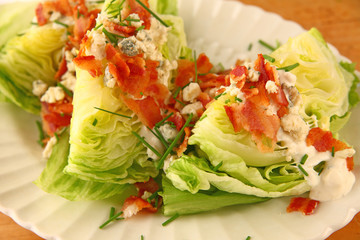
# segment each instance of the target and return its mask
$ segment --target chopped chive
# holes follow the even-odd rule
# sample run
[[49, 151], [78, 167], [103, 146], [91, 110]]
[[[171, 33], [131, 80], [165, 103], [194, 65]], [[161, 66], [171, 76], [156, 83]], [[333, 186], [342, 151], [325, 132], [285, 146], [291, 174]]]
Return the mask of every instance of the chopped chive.
[[263, 55], [264, 59], [265, 59], [272, 63], [275, 62], [275, 58], [272, 57], [268, 55], [264, 54]]
[[262, 40], [259, 40], [258, 42], [265, 47], [272, 51], [273, 51], [277, 49], [274, 47]]
[[143, 96], [144, 95], [143, 92], [140, 92], [140, 95]]
[[54, 133], [54, 135], [56, 139], [57, 143], [59, 141], [59, 137], [57, 133]]
[[158, 208], [159, 197], [157, 197], [156, 199], [155, 197], [155, 202], [154, 207], [157, 208]]
[[67, 88], [62, 84], [59, 82], [58, 81], [57, 85], [62, 88], [62, 89], [68, 96], [73, 97], [73, 93]]
[[61, 112], [60, 115], [62, 117], [66, 116], [65, 115], [65, 113]]
[[144, 240], [144, 236], [142, 234], [141, 236], [141, 240]]
[[331, 152], [331, 156], [334, 157], [335, 155], [335, 147], [333, 145]]
[[113, 35], [116, 35], [109, 32], [104, 28], [103, 27], [102, 31], [108, 38], [113, 44], [116, 44], [118, 40], [117, 40], [116, 36]]
[[277, 70], [284, 70], [286, 72], [290, 71], [299, 66], [301, 64], [298, 63], [296, 63], [288, 66], [277, 68]]
[[111, 207], [109, 215], [109, 218], [113, 217], [115, 214], [115, 207]]
[[90, 3], [99, 3], [97, 4], [101, 3], [104, 3], [106, 1], [104, 0], [99, 0], [97, 1], [90, 1]]
[[182, 105], [182, 106], [186, 106], [186, 104], [175, 98], [175, 102], [176, 101]]
[[134, 19], [127, 17], [125, 20], [129, 22], [140, 22], [140, 19]]
[[119, 218], [119, 216], [123, 213], [121, 210], [120, 212], [116, 214], [111, 217], [105, 222], [100, 226], [98, 227], [101, 229], [105, 227], [107, 225], [113, 221], [118, 220], [125, 219], [123, 218]]
[[215, 172], [222, 166], [223, 162], [222, 160], [221, 162], [211, 169], [214, 171]]
[[226, 99], [225, 102], [225, 104], [228, 104], [230, 101], [230, 99]]
[[201, 116], [202, 117], [198, 120], [201, 121], [207, 117], [206, 113], [205, 115]]
[[194, 60], [195, 74], [195, 83], [199, 82], [198, 81], [198, 73], [197, 64], [196, 51], [194, 51]]
[[193, 116], [193, 114], [191, 113], [188, 118], [187, 120], [179, 132], [166, 150], [165, 152], [159, 160], [159, 162], [157, 166], [157, 169], [160, 169], [162, 167], [163, 163], [167, 156], [172, 150], [177, 142], [178, 142], [184, 131], [185, 127], [187, 127], [189, 124]]
[[150, 203], [152, 203], [150, 202], [158, 196], [158, 194], [159, 190], [155, 191], [154, 194], [153, 192], [151, 196], [147, 198], [147, 201]]
[[305, 164], [305, 163], [308, 158], [308, 154], [305, 154], [302, 158], [300, 162], [301, 164]]
[[144, 29], [146, 27], [143, 25], [139, 27], [136, 29], [136, 31], [140, 31]]
[[207, 76], [205, 75], [210, 74], [210, 72], [206, 72], [208, 73], [200, 73], [196, 74], [199, 76]]
[[61, 25], [67, 28], [70, 26], [66, 24], [58, 21], [59, 20], [55, 20], [54, 23]]
[[235, 101], [240, 102], [242, 102], [242, 99], [238, 98], [239, 97], [235, 96]]
[[302, 173], [306, 176], [308, 176], [309, 175], [302, 166], [303, 165], [298, 165], [298, 167]]
[[216, 100], [221, 97], [221, 96], [227, 94], [224, 92], [222, 93], [221, 93], [214, 97], [215, 101]]
[[189, 86], [191, 82], [188, 83], [181, 88], [182, 90], [188, 86]]
[[253, 44], [251, 42], [248, 46], [248, 49], [246, 50], [251, 51]]
[[156, 122], [155, 127], [159, 127], [167, 120], [173, 115], [173, 112], [172, 112], [163, 119], [157, 123]]
[[255, 86], [251, 85], [253, 86], [248, 87], [251, 89], [255, 88]]
[[144, 4], [139, 0], [134, 0], [139, 4], [146, 10], [154, 17], [163, 25], [166, 27], [170, 27], [162, 20], [152, 11]]
[[162, 226], [166, 226], [167, 225], [173, 221], [180, 216], [177, 212], [175, 215], [174, 215], [170, 218], [164, 222], [163, 221]]
[[135, 136], [147, 147], [155, 154], [159, 157], [162, 157], [162, 155], [153, 147], [142, 137], [138, 134], [136, 132], [132, 131], [132, 134]]
[[18, 33], [17, 36], [21, 37], [22, 36], [26, 34], [24, 33]]
[[95, 109], [109, 113], [115, 115], [131, 119], [132, 117], [131, 116], [127, 116], [125, 115], [113, 112], [100, 108], [96, 107], [94, 107]]
[[246, 240], [251, 240], [251, 236], [247, 236]]
[[100, 24], [93, 29], [98, 30], [102, 25], [103, 27], [103, 23]]
[[94, 126], [96, 126], [98, 121], [97, 118], [95, 118], [92, 124]]
[[154, 128], [158, 138], [165, 147], [166, 148], [168, 148], [168, 143], [160, 131], [156, 126], [155, 128]]
[[44, 146], [44, 145], [43, 141], [45, 137], [44, 131], [43, 130], [42, 125], [40, 121], [36, 121], [36, 123], [39, 133], [39, 138], [38, 142], [43, 148]]
[[105, 9], [104, 11], [108, 11], [107, 10], [115, 1], [116, 0], [111, 0], [111, 1]]
[[38, 23], [36, 22], [31, 22], [31, 25], [38, 25]]

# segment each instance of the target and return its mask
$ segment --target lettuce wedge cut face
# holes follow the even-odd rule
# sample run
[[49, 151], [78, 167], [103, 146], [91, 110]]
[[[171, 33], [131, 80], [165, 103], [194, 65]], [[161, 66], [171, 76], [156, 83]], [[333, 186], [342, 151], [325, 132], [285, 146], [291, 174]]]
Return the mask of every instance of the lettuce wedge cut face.
[[314, 28], [294, 38], [289, 39], [286, 43], [273, 52], [271, 55], [275, 60], [274, 65], [282, 68], [299, 62], [299, 66], [290, 71], [297, 76], [296, 86], [302, 97], [303, 104], [301, 111], [302, 117], [310, 123], [315, 115], [319, 127], [326, 129], [330, 129], [330, 118], [335, 115], [340, 117], [346, 114], [349, 109], [349, 94], [354, 91], [350, 91], [354, 80], [354, 76], [343, 68], [337, 61], [335, 57], [327, 45], [320, 32]]
[[[66, 174], [73, 175], [85, 180], [122, 184], [146, 181], [151, 177], [156, 177], [157, 171], [153, 162], [147, 159], [146, 149], [132, 133], [140, 131], [141, 123], [135, 115], [125, 105], [120, 99], [119, 93], [119, 88], [109, 88], [104, 85], [103, 76], [93, 78], [87, 71], [83, 70], [77, 69], [77, 80], [75, 88], [73, 103], [74, 110], [71, 123], [70, 138], [70, 145], [69, 162], [65, 169]], [[124, 117], [100, 110], [96, 108], [131, 117], [131, 118]]]
[[39, 114], [41, 106], [39, 98], [32, 93], [32, 82], [39, 79], [50, 85], [54, 85], [55, 81], [54, 76], [58, 68], [61, 57], [63, 47], [66, 41], [65, 33], [65, 29], [53, 29], [48, 25], [40, 27], [33, 27], [27, 31], [24, 35], [16, 37], [8, 41], [0, 53], [0, 92], [9, 100], [25, 110], [32, 113]]
[[69, 175], [63, 173], [63, 168], [67, 165], [69, 149], [69, 131], [66, 131], [61, 134], [57, 143], [54, 147], [51, 155], [47, 162], [46, 167], [40, 176], [35, 182], [37, 186], [46, 192], [57, 195], [72, 201], [77, 201], [96, 200], [105, 199], [115, 195], [124, 193], [126, 191], [131, 189], [131, 185], [126, 184], [124, 185], [118, 184], [104, 183], [85, 181], [73, 176]]

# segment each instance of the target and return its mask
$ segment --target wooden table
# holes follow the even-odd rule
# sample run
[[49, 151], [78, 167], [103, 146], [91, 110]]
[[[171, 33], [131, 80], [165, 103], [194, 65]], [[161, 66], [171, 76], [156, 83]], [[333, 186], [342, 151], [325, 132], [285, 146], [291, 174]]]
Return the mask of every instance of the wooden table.
[[[241, 0], [241, 2], [248, 4], [256, 5], [268, 11], [274, 12], [286, 19], [295, 21], [302, 25], [305, 29], [309, 29], [314, 26], [321, 31], [326, 41], [334, 45], [339, 50], [342, 55], [347, 56], [351, 61], [359, 63], [356, 70], [360, 70], [360, 0], [291, 0], [287, 1], [281, 0]], [[8, 217], [0, 213], [0, 239], [33, 240], [38, 240], [42, 239], [35, 234], [19, 226]], [[357, 214], [353, 220], [347, 226], [331, 235], [327, 240], [360, 240], [360, 214]]]

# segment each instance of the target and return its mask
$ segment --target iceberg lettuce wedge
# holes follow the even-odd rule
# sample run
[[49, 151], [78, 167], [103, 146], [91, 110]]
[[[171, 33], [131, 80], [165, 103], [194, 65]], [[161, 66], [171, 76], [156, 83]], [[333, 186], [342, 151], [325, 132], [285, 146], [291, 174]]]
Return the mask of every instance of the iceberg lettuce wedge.
[[108, 198], [114, 195], [121, 194], [130, 189], [131, 189], [131, 185], [127, 184], [122, 185], [118, 184], [104, 183], [85, 181], [73, 176], [68, 175], [63, 173], [63, 168], [67, 165], [69, 149], [69, 132], [65, 131], [59, 138], [58, 142], [54, 147], [51, 155], [47, 162], [46, 167], [39, 177], [35, 182], [37, 186], [46, 192], [57, 195], [72, 201], [98, 200]]
[[11, 39], [7, 43], [0, 54], [0, 92], [8, 99], [25, 110], [32, 113], [39, 114], [41, 106], [39, 98], [32, 93], [32, 82], [39, 79], [50, 85], [55, 84], [54, 76], [58, 68], [61, 57], [63, 47], [66, 41], [65, 33], [65, 29], [53, 29], [48, 25], [40, 27], [31, 27], [25, 34]]
[[[296, 86], [302, 97], [303, 102], [301, 112], [304, 119], [310, 122], [312, 117], [315, 116], [319, 127], [326, 129], [330, 128], [330, 118], [335, 115], [340, 117], [345, 115], [348, 111], [350, 106], [355, 104], [349, 104], [349, 94], [354, 95], [354, 90], [350, 92], [354, 80], [354, 76], [343, 68], [337, 61], [335, 57], [320, 33], [317, 29], [313, 28], [312, 29], [294, 38], [290, 38], [287, 42], [272, 53], [271, 55], [275, 60], [274, 65], [278, 67], [284, 67], [292, 64], [299, 63], [299, 66], [290, 71], [297, 76]], [[354, 96], [350, 98], [355, 100]]]

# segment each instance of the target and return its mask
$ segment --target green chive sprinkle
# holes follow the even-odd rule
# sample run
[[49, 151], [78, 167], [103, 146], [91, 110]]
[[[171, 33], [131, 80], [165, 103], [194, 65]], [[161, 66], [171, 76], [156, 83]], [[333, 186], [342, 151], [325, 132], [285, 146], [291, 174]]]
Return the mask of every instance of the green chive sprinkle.
[[157, 197], [158, 197], [158, 194], [159, 190], [155, 192], [149, 197], [147, 199], [148, 202], [151, 203], [151, 201]]
[[253, 44], [251, 42], [248, 46], [248, 51], [251, 51]]
[[155, 127], [161, 127], [159, 126], [163, 125], [164, 122], [170, 118], [173, 114], [173, 112], [172, 112], [163, 119], [159, 122], [155, 124]]
[[275, 62], [275, 58], [272, 57], [268, 55], [264, 54], [263, 55], [264, 59], [265, 59], [272, 63]]
[[299, 66], [301, 64], [298, 63], [296, 63], [288, 66], [277, 68], [277, 70], [284, 70], [286, 72], [290, 71]]
[[222, 166], [223, 162], [222, 160], [221, 162], [211, 169], [214, 171], [215, 172]]
[[154, 127], [156, 133], [158, 134], [156, 135], [157, 137], [165, 147], [166, 148], [168, 148], [168, 143], [164, 137], [163, 136], [159, 129], [155, 127], [155, 129]]
[[59, 20], [55, 20], [54, 23], [61, 25], [67, 28], [70, 26], [66, 24], [58, 21]]
[[166, 226], [167, 225], [171, 222], [178, 218], [180, 215], [177, 213], [170, 218], [164, 222], [163, 221], [162, 226]]
[[251, 240], [251, 236], [247, 236], [246, 240]]
[[103, 23], [100, 24], [93, 29], [98, 30], [102, 25], [103, 27]]
[[38, 23], [36, 22], [31, 22], [31, 25], [38, 25]]
[[98, 121], [96, 118], [95, 118], [92, 124], [94, 126], [96, 126]]
[[176, 101], [182, 105], [182, 106], [186, 106], [186, 104], [177, 99], [174, 100]]
[[306, 153], [302, 158], [300, 162], [301, 164], [305, 164], [306, 160], [308, 159], [308, 155]]
[[302, 173], [306, 176], [308, 176], [309, 175], [302, 166], [303, 165], [298, 165], [298, 167]]
[[105, 10], [106, 12], [107, 10], [115, 1], [116, 0], [112, 0], [108, 5]]
[[44, 146], [44, 145], [43, 141], [45, 137], [44, 131], [43, 130], [42, 125], [40, 121], [36, 121], [36, 123], [39, 133], [39, 138], [38, 142], [43, 148]]
[[258, 42], [265, 47], [272, 51], [273, 51], [277, 49], [274, 47], [262, 40], [259, 40]]
[[134, 0], [139, 4], [146, 10], [154, 17], [163, 25], [166, 27], [170, 27], [162, 20], [152, 11], [145, 5], [139, 0]]
[[63, 89], [63, 90], [68, 96], [73, 97], [73, 93], [67, 88], [62, 84], [59, 82], [56, 84]]
[[205, 115], [201, 116], [202, 117], [198, 120], [201, 121], [207, 117], [206, 113]]
[[57, 133], [54, 133], [54, 135], [56, 139], [57, 143], [59, 141], [59, 137]]
[[136, 31], [140, 31], [144, 29], [146, 27], [143, 25], [139, 27], [136, 29]]
[[138, 134], [136, 132], [132, 131], [132, 134], [135, 136], [147, 147], [155, 154], [159, 157], [162, 157], [162, 155], [153, 147], [142, 137]]
[[115, 214], [115, 208], [113, 207], [111, 207], [109, 215], [109, 218], [113, 217]]
[[[107, 225], [113, 221], [118, 220], [125, 219], [123, 218], [119, 218], [119, 216], [124, 212], [120, 211], [119, 213], [115, 214], [111, 217], [105, 222], [100, 226], [98, 227], [101, 229], [105, 227]], [[111, 209], [110, 211], [112, 211]]]
[[255, 86], [251, 86], [248, 88], [252, 89], [256, 87]]
[[108, 38], [111, 42], [111, 43], [116, 44], [117, 44], [117, 40], [118, 41], [115, 34], [113, 34], [109, 32], [104, 28], [103, 27], [102, 31]]
[[335, 147], [333, 145], [331, 152], [331, 156], [334, 157], [335, 155]]
[[225, 100], [225, 104], [228, 104], [230, 101], [230, 99], [226, 99], [228, 100]]
[[222, 93], [221, 93], [214, 97], [215, 101], [216, 100], [221, 97], [221, 96], [227, 94], [224, 92]]
[[129, 116], [128, 116], [121, 114], [109, 111], [101, 108], [95, 107], [94, 106], [95, 109], [105, 112], [115, 115], [131, 119], [133, 117]]
[[236, 96], [235, 97], [235, 101], [242, 102], [242, 99], [241, 99]]
[[179, 132], [176, 136], [175, 138], [171, 143], [165, 152], [159, 160], [159, 162], [157, 166], [157, 169], [160, 169], [163, 165], [164, 161], [168, 155], [172, 150], [177, 142], [178, 142], [184, 131], [185, 127], [187, 127], [191, 121], [193, 114], [191, 113], [188, 118], [187, 120]]
[[144, 240], [144, 236], [142, 234], [141, 236], [141, 240]]

